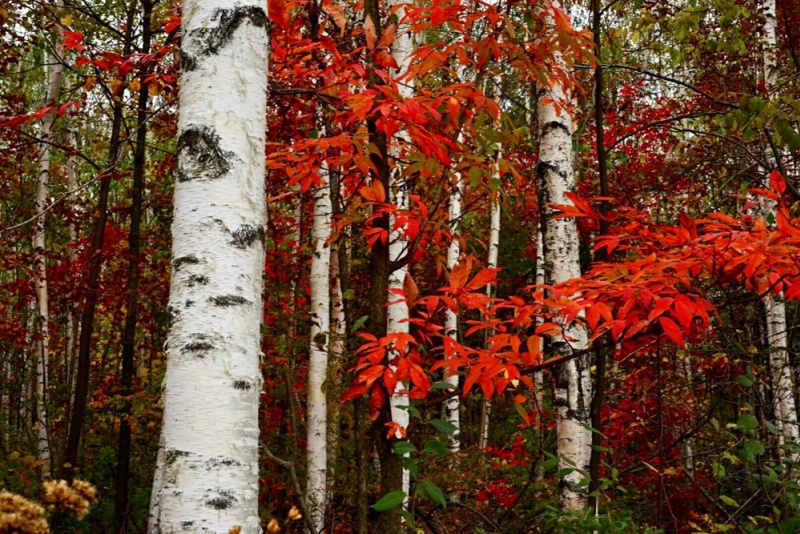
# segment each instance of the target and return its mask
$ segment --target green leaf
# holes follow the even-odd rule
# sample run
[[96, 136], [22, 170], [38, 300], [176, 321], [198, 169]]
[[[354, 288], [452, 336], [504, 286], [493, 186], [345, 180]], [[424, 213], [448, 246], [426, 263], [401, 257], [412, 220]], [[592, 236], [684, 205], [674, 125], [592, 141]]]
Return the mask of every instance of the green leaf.
[[739, 506], [737, 502], [731, 498], [724, 495], [720, 495], [720, 500], [727, 505], [730, 506], [738, 508]]
[[402, 457], [402, 464], [404, 469], [408, 470], [412, 477], [418, 477], [418, 466], [416, 461], [409, 457]]
[[407, 495], [403, 491], [399, 490], [388, 493], [377, 502], [370, 507], [378, 511], [386, 511], [394, 508], [402, 504]]
[[745, 375], [741, 375], [736, 377], [736, 379], [737, 383], [744, 387], [749, 387], [753, 385], [753, 384], [752, 380]]
[[352, 330], [355, 331], [359, 330], [368, 319], [370, 317], [367, 315], [365, 315], [356, 320], [353, 325]]
[[447, 454], [448, 450], [446, 446], [439, 441], [434, 439], [427, 442], [424, 447], [424, 451], [431, 453], [438, 456], [443, 456]]
[[414, 523], [414, 519], [413, 514], [406, 510], [402, 509], [397, 513], [403, 518], [413, 531], [416, 531]]
[[457, 431], [457, 427], [453, 424], [447, 421], [439, 419], [431, 419], [430, 424], [438, 431], [444, 433], [448, 435], [451, 435]]
[[406, 441], [401, 441], [394, 444], [394, 452], [399, 455], [403, 455], [418, 451], [414, 444], [410, 442]]
[[447, 502], [444, 495], [443, 491], [435, 484], [431, 480], [427, 479], [424, 479], [419, 482], [424, 488], [428, 496], [433, 500], [439, 504], [446, 508]]
[[453, 389], [454, 387], [453, 385], [447, 382], [442, 381], [438, 381], [431, 384], [432, 389], [441, 390]]
[[348, 289], [343, 293], [342, 298], [345, 300], [349, 300], [355, 298], [355, 291], [352, 289]]
[[750, 431], [755, 430], [758, 426], [758, 422], [755, 416], [751, 414], [742, 414], [739, 418], [736, 424], [739, 429], [746, 431]]
[[765, 449], [763, 445], [760, 441], [752, 439], [746, 442], [744, 448], [750, 455], [757, 456], [761, 455], [765, 453]]

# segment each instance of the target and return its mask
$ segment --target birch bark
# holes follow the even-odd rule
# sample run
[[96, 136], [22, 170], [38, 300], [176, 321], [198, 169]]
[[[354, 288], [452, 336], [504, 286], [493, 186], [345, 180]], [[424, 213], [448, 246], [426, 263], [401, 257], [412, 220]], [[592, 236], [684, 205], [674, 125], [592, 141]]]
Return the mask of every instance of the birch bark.
[[[63, 81], [63, 49], [59, 32], [54, 32], [52, 48], [46, 55], [47, 89], [44, 107], [54, 107], [43, 116], [40, 133], [38, 177], [35, 206], [36, 212], [33, 241], [33, 256], [37, 313], [36, 318], [39, 336], [38, 343], [36, 394], [37, 402], [37, 428], [38, 458], [42, 467], [42, 476], [48, 479], [51, 474], [51, 456], [49, 442], [47, 408], [46, 400], [50, 345], [49, 326], [49, 310], [46, 265], [46, 246], [45, 233], [46, 213], [50, 173], [51, 147], [53, 128], [57, 115], [55, 107], [58, 101]], [[57, 10], [61, 8], [61, 1], [54, 4]]]
[[266, 83], [268, 52], [266, 5], [262, 2], [221, 0], [189, 0], [183, 3], [182, 83], [179, 97], [178, 153], [175, 177], [172, 272], [169, 304], [172, 317], [167, 349], [168, 359], [164, 385], [164, 419], [150, 511], [149, 533], [198, 532], [227, 532], [238, 525], [245, 534], [260, 532], [258, 513], [258, 408], [262, 382], [259, 368], [266, 203], [264, 186]]
[[[572, 204], [565, 194], [574, 189], [574, 176], [572, 142], [573, 124], [568, 108], [572, 100], [568, 90], [559, 80], [551, 86], [541, 88], [537, 105], [539, 132], [539, 154], [538, 173], [546, 284], [556, 284], [580, 276], [579, 247], [578, 233], [574, 219], [554, 219], [555, 210], [551, 207], [556, 204]], [[579, 470], [588, 471], [591, 452], [590, 414], [591, 396], [591, 382], [587, 354], [559, 365], [557, 369], [554, 396], [560, 468], [573, 470], [561, 479], [559, 486], [559, 500], [564, 510], [581, 510], [587, 506], [588, 488], [580, 483], [584, 477]], [[551, 339], [551, 354], [556, 355], [567, 355], [587, 348], [587, 333], [580, 324], [573, 322], [564, 326], [563, 334]], [[562, 9], [561, 2], [557, 0], [553, 2], [554, 9]], [[547, 12], [546, 17], [552, 24], [552, 15]], [[558, 58], [562, 68], [566, 68], [565, 64]]]
[[328, 169], [323, 165], [319, 173], [321, 183], [314, 196], [314, 220], [312, 234], [313, 253], [310, 278], [312, 324], [311, 329], [310, 359], [308, 377], [307, 421], [307, 501], [312, 515], [311, 520], [317, 532], [324, 530], [324, 518], [327, 477], [327, 397], [324, 386], [328, 373], [328, 353], [330, 342], [330, 272], [331, 250], [327, 242], [331, 234], [331, 204]]
[[[390, 274], [389, 283], [387, 318], [387, 334], [400, 333], [409, 333], [409, 310], [407, 305], [396, 292], [402, 291], [405, 278], [408, 274], [408, 262]], [[406, 129], [400, 129], [390, 147], [390, 157], [396, 162], [390, 177], [390, 201], [396, 206], [398, 211], [407, 211], [409, 207], [408, 187], [404, 180], [400, 160], [410, 144], [410, 138]], [[401, 80], [398, 84], [399, 92], [403, 98], [412, 98], [414, 94], [413, 80], [403, 79], [408, 70], [414, 46], [412, 37], [408, 28], [404, 25], [399, 27], [392, 49], [392, 54], [398, 66], [395, 77]], [[408, 250], [409, 244], [405, 234], [405, 228], [398, 226], [395, 216], [390, 216], [390, 230], [389, 257], [390, 263], [398, 261]], [[390, 399], [392, 420], [405, 428], [409, 426], [408, 399], [407, 394], [403, 392], [405, 385], [398, 383]], [[402, 477], [402, 490], [408, 495], [410, 484], [410, 474], [404, 467]], [[397, 13], [398, 20], [403, 21], [405, 10], [402, 6]]]
[[[499, 252], [499, 239], [501, 219], [500, 202], [500, 189], [492, 192], [491, 206], [490, 211], [490, 233], [488, 247], [488, 251], [487, 268], [497, 268]], [[479, 444], [480, 450], [485, 450], [488, 445], [489, 440], [492, 406], [490, 399], [484, 397], [481, 409]], [[496, 296], [496, 288], [495, 284], [488, 284], [486, 290], [487, 296], [492, 297]]]
[[[766, 296], [764, 300], [767, 328], [767, 343], [770, 350], [769, 358], [773, 390], [773, 413], [780, 432], [781, 444], [790, 443], [800, 445], [800, 432], [793, 389], [792, 369], [789, 359], [785, 303], [780, 296]], [[776, 0], [763, 0], [762, 8], [765, 20], [764, 27], [764, 50], [763, 55], [765, 87], [770, 101], [774, 96], [773, 92], [777, 90], [777, 70], [776, 49], [777, 45], [776, 26]], [[777, 167], [776, 158], [767, 146], [766, 158], [772, 170]], [[764, 209], [765, 214], [769, 211], [770, 207], [766, 205]], [[793, 459], [798, 460], [798, 454]]]

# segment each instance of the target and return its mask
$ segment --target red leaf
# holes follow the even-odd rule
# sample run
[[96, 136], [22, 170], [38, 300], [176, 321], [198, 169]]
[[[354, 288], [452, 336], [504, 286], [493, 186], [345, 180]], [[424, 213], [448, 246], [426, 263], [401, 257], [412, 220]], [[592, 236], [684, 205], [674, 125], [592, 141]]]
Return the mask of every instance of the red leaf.
[[486, 268], [478, 272], [467, 285], [466, 288], [471, 291], [475, 291], [496, 280], [496, 273], [501, 269], [491, 268], [492, 269]]
[[771, 189], [781, 195], [785, 192], [786, 186], [785, 180], [781, 174], [777, 171], [773, 170], [770, 174], [769, 180]]
[[383, 388], [378, 387], [371, 389], [371, 395], [369, 405], [369, 411], [371, 419], [374, 421], [379, 417], [382, 406], [383, 407], [386, 400], [386, 394]]
[[393, 393], [395, 393], [398, 382], [397, 378], [394, 371], [389, 367], [387, 367], [384, 372], [383, 376], [384, 382], [386, 386], [386, 390]]
[[363, 384], [353, 384], [350, 388], [341, 395], [338, 402], [344, 403], [362, 396], [367, 390], [367, 387]]
[[660, 317], [659, 322], [664, 332], [670, 340], [682, 348], [684, 347], [684, 343], [683, 334], [679, 326], [672, 320], [666, 317]]

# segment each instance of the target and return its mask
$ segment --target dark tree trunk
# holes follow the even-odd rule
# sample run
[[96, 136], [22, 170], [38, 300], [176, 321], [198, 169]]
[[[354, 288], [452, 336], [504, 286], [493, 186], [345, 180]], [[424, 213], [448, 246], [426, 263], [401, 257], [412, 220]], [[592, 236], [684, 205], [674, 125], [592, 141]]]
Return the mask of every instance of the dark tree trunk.
[[[100, 275], [103, 261], [102, 250], [105, 226], [108, 218], [108, 202], [111, 180], [115, 174], [122, 142], [120, 137], [123, 115], [123, 101], [115, 98], [113, 106], [113, 117], [108, 158], [106, 168], [101, 172], [98, 199], [91, 239], [90, 264], [88, 276], [85, 282], [86, 298], [82, 315], [76, 381], [75, 400], [61, 472], [64, 479], [71, 480], [77, 470], [80, 441], [85, 418], [90, 377], [91, 357], [91, 342], [93, 331], [93, 324], [97, 301]], [[137, 0], [133, 0], [128, 11], [123, 56], [131, 53], [133, 18]]]
[[[131, 432], [130, 418], [132, 411], [131, 395], [134, 370], [135, 339], [137, 320], [138, 292], [140, 277], [140, 252], [142, 208], [143, 195], [147, 125], [147, 111], [149, 92], [145, 79], [150, 69], [145, 66], [139, 74], [140, 88], [138, 99], [136, 140], [133, 164], [133, 178], [129, 235], [128, 288], [126, 299], [126, 314], [122, 345], [121, 395], [123, 400], [120, 418], [120, 428], [117, 461], [116, 486], [114, 514], [115, 528], [116, 533], [123, 533], [127, 531], [126, 521], [128, 502], [128, 485], [130, 476]], [[148, 54], [150, 50], [151, 32], [151, 19], [153, 4], [150, 0], [142, 0], [143, 13], [142, 26], [143, 37], [142, 54]]]

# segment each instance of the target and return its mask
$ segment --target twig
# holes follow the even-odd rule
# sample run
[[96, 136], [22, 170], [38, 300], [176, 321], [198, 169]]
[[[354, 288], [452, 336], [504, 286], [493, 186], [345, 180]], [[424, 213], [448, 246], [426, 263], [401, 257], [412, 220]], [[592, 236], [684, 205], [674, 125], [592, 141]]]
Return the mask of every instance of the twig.
[[308, 532], [313, 534], [317, 534], [311, 521], [311, 517], [306, 506], [302, 490], [297, 477], [294, 463], [289, 461], [283, 460], [274, 455], [266, 445], [262, 442], [261, 444], [265, 452], [268, 459], [280, 467], [288, 471], [292, 480], [293, 485], [296, 492], [299, 504]]

